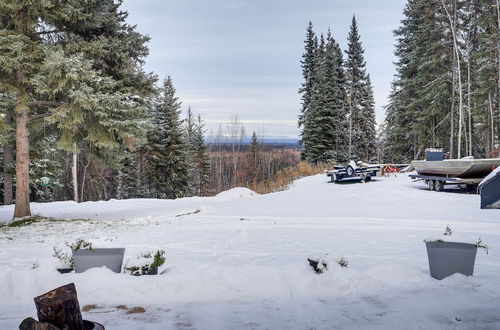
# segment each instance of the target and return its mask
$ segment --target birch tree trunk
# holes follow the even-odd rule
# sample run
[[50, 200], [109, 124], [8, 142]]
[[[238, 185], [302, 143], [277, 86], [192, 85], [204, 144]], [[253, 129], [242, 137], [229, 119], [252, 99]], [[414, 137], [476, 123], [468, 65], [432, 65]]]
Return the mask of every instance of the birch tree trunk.
[[[450, 28], [452, 33], [453, 45], [456, 62], [456, 70], [458, 85], [459, 109], [458, 132], [458, 136], [457, 157], [461, 159], [461, 149], [462, 127], [463, 106], [462, 91], [461, 72], [460, 55], [457, 42], [455, 24], [456, 19], [453, 20], [443, 0], [441, 0], [444, 9], [448, 18], [450, 24]], [[454, 15], [456, 18], [456, 1], [454, 1]], [[451, 121], [453, 126], [453, 112]], [[449, 147], [453, 150], [453, 145]], [[453, 141], [453, 135], [452, 137], [452, 143]], [[451, 150], [450, 153], [451, 156]]]
[[489, 107], [490, 117], [490, 141], [489, 148], [488, 157], [490, 157], [493, 151], [495, 143], [494, 124], [494, 113], [492, 103], [491, 92], [489, 93], [488, 94]]
[[467, 99], [468, 119], [468, 125], [469, 143], [469, 147], [468, 156], [472, 156], [473, 155], [472, 148], [473, 141], [472, 132], [472, 126], [471, 105], [471, 98], [470, 67], [470, 59], [467, 63]]
[[74, 201], [78, 203], [79, 202], [78, 189], [78, 180], [77, 176], [78, 160], [78, 156], [76, 152], [73, 152], [72, 171], [73, 193], [74, 191]]

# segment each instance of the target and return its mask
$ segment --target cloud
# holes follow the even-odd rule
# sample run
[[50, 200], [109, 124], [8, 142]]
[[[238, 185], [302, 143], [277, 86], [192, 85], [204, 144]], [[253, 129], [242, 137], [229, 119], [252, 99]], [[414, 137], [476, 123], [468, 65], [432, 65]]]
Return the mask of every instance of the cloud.
[[405, 0], [374, 1], [370, 0], [341, 0], [323, 1], [275, 0], [271, 1], [257, 0], [222, 0], [214, 1], [192, 0], [125, 0], [123, 8], [129, 12], [128, 22], [136, 24], [139, 31], [151, 36], [150, 55], [147, 60], [146, 69], [155, 72], [161, 77], [171, 74], [179, 96], [186, 108], [189, 103], [195, 113], [199, 113], [211, 128], [223, 123], [236, 114], [253, 127], [263, 124], [269, 134], [297, 136], [299, 132], [295, 125], [288, 124], [296, 121], [300, 107], [300, 96], [296, 93], [302, 80], [300, 64], [306, 25], [311, 19], [317, 32], [326, 32], [329, 26], [337, 40], [344, 49], [353, 12], [356, 15], [367, 61], [367, 70], [371, 75], [374, 86], [377, 120], [382, 121], [384, 114], [383, 107], [386, 103], [394, 70], [392, 63], [394, 59], [392, 30], [399, 25]]

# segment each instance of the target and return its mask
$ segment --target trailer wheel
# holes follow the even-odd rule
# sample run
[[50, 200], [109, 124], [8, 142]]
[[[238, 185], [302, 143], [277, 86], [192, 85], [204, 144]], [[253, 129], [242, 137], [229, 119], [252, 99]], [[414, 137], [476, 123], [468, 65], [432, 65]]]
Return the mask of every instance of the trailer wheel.
[[435, 182], [437, 181], [433, 180], [428, 180], [428, 186], [430, 191], [436, 190], [435, 189]]
[[350, 177], [354, 176], [355, 172], [354, 168], [350, 165], [349, 164], [346, 168], [346, 172], [348, 177]]
[[435, 183], [435, 191], [443, 191], [444, 189], [444, 183], [445, 182], [436, 180]]

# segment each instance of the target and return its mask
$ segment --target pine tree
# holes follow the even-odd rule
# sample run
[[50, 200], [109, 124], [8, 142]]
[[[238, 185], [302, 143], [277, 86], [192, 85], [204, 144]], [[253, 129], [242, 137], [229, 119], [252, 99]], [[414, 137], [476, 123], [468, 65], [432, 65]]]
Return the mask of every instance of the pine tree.
[[375, 103], [373, 93], [373, 87], [371, 83], [370, 75], [368, 73], [366, 79], [366, 84], [364, 90], [362, 107], [363, 111], [363, 118], [364, 118], [362, 130], [363, 130], [363, 143], [364, 147], [363, 158], [369, 161], [377, 155], [376, 136], [376, 130]]
[[326, 147], [324, 143], [322, 125], [321, 119], [325, 117], [325, 111], [327, 107], [326, 92], [327, 88], [325, 66], [325, 40], [321, 33], [319, 45], [315, 53], [314, 64], [311, 88], [311, 97], [308, 110], [304, 122], [304, 127], [302, 133], [302, 142], [304, 145], [304, 149], [302, 153], [302, 158], [310, 162], [317, 162], [322, 160]]
[[299, 91], [302, 100], [302, 107], [299, 116], [298, 124], [299, 128], [304, 124], [311, 100], [313, 79], [314, 75], [315, 57], [318, 44], [316, 36], [313, 30], [313, 26], [311, 22], [309, 22], [306, 32], [306, 38], [304, 42], [305, 46], [305, 50], [302, 56], [301, 65], [303, 78], [304, 80]]
[[195, 171], [196, 165], [194, 160], [196, 149], [195, 136], [196, 138], [196, 125], [195, 118], [191, 110], [191, 106], [188, 106], [187, 115], [186, 119], [184, 121], [184, 132], [187, 154], [186, 152], [187, 157], [189, 182], [189, 195], [195, 194], [195, 180], [196, 176]]
[[372, 94], [368, 76], [366, 72], [366, 63], [364, 59], [364, 50], [361, 43], [356, 20], [354, 16], [353, 17], [348, 39], [348, 49], [346, 50], [347, 58], [345, 63], [346, 77], [346, 87], [349, 115], [348, 114], [349, 124], [348, 133], [349, 131], [348, 148], [349, 158], [369, 160], [365, 157], [368, 157], [374, 152], [373, 147], [369, 144], [372, 138], [370, 134], [375, 131], [375, 123], [370, 116], [366, 116], [372, 112], [373, 104], [373, 96], [369, 99]]
[[[385, 135], [387, 139], [385, 146], [386, 157], [400, 161], [406, 161], [420, 157], [426, 147], [441, 147], [450, 152], [450, 157], [467, 153], [485, 154], [485, 149], [491, 148], [492, 138], [484, 134], [488, 127], [488, 92], [484, 93], [478, 82], [483, 77], [489, 80], [488, 87], [497, 77], [493, 71], [487, 74], [478, 74], [479, 68], [492, 63], [492, 59], [484, 61], [482, 66], [475, 60], [478, 53], [479, 32], [476, 12], [482, 12], [480, 1], [459, 1], [409, 0], [404, 12], [405, 18], [401, 21], [401, 25], [394, 33], [397, 39], [395, 54], [398, 59], [396, 63], [397, 74], [393, 84], [393, 90], [386, 110]], [[487, 140], [485, 147], [481, 152], [477, 146]]]
[[338, 44], [333, 38], [331, 32], [328, 31], [324, 63], [325, 61], [326, 106], [324, 110], [324, 115], [320, 123], [322, 127], [324, 143], [324, 155], [321, 160], [324, 161], [333, 161], [340, 163], [347, 161], [347, 112], [345, 86], [345, 75], [343, 69], [343, 62], [342, 53]]
[[182, 121], [180, 118], [180, 110], [181, 104], [175, 94], [176, 91], [173, 85], [171, 77], [169, 75], [164, 81], [163, 87], [155, 108], [154, 119], [154, 128], [150, 135], [151, 152], [150, 161], [150, 179], [153, 183], [155, 193], [157, 197], [164, 198], [174, 198], [183, 197], [189, 195], [189, 187], [188, 156], [182, 128]]
[[248, 165], [248, 177], [247, 181], [250, 183], [255, 183], [259, 180], [261, 173], [260, 174], [261, 168], [261, 154], [260, 150], [261, 148], [257, 136], [254, 131], [252, 135], [250, 149], [248, 153], [248, 157], [247, 161]]
[[30, 216], [29, 199], [29, 126], [30, 118], [39, 118], [59, 131], [58, 147], [73, 152], [82, 147], [94, 156], [110, 163], [117, 152], [134, 143], [143, 110], [141, 96], [150, 91], [154, 77], [144, 74], [141, 69], [143, 58], [148, 53], [145, 44], [147, 38], [134, 31], [135, 27], [125, 24], [126, 13], [119, 11], [120, 1], [116, 2], [112, 0], [83, 2], [73, 1], [53, 3], [44, 1], [29, 2], [16, 0], [8, 0], [0, 2], [0, 74], [2, 87], [14, 92], [16, 99], [16, 205], [14, 217]]
[[303, 117], [303, 128], [301, 134], [301, 141], [304, 146], [302, 158], [310, 162], [343, 162], [347, 161], [346, 135], [347, 121], [346, 96], [345, 87], [346, 81], [343, 66], [342, 53], [338, 44], [329, 30], [326, 39], [321, 34], [319, 44], [314, 52], [314, 58], [313, 65], [311, 70], [312, 74], [309, 81], [311, 85], [309, 102], [307, 111]]
[[210, 159], [208, 155], [207, 147], [205, 143], [204, 133], [204, 125], [200, 115], [198, 115], [195, 125], [193, 143], [193, 147], [194, 155], [193, 153], [194, 175], [194, 191], [197, 196], [207, 196], [210, 192], [210, 175], [211, 171], [210, 166]]

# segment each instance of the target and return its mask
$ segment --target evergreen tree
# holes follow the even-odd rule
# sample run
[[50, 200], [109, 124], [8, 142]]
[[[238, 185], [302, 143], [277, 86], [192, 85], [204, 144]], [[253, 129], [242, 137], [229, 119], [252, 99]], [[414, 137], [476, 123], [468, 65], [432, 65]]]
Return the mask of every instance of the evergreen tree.
[[371, 83], [370, 75], [368, 74], [366, 78], [366, 84], [364, 90], [362, 107], [363, 111], [363, 118], [364, 118], [362, 130], [363, 130], [363, 143], [364, 147], [363, 158], [369, 161], [376, 156], [377, 152], [376, 137], [376, 130], [375, 103], [373, 93], [373, 87]]
[[15, 0], [8, 0], [0, 2], [0, 72], [2, 89], [13, 91], [16, 99], [16, 126], [16, 205], [14, 217], [30, 216], [29, 199], [29, 121], [39, 118], [59, 131], [58, 147], [73, 152], [83, 148], [99, 158], [108, 161], [125, 146], [132, 146], [139, 130], [137, 124], [143, 110], [141, 96], [150, 90], [154, 77], [144, 74], [141, 69], [143, 58], [148, 53], [145, 44], [147, 38], [134, 31], [135, 27], [125, 24], [126, 13], [119, 11], [120, 1], [71, 1], [54, 3], [45, 1], [30, 2]]
[[314, 53], [313, 65], [311, 70], [312, 74], [309, 80], [310, 84], [308, 109], [303, 116], [301, 139], [304, 149], [302, 153], [302, 158], [310, 162], [343, 162], [347, 161], [347, 109], [345, 85], [346, 81], [343, 65], [342, 51], [329, 30], [326, 39], [321, 34], [319, 43]]
[[117, 173], [116, 180], [117, 178], [116, 197], [118, 199], [127, 199], [131, 198], [144, 197], [141, 187], [140, 182], [137, 158], [139, 154], [135, 152], [127, 151], [122, 157], [119, 164], [119, 168], [117, 169]]
[[[349, 158], [369, 160], [367, 157], [374, 153], [373, 147], [369, 144], [372, 138], [370, 133], [375, 131], [375, 125], [374, 116], [366, 116], [373, 112], [373, 97], [371, 91], [371, 85], [366, 70], [366, 63], [364, 59], [364, 50], [361, 43], [356, 20], [354, 16], [353, 17], [348, 39], [348, 49], [346, 50], [347, 58], [345, 63], [346, 77], [346, 88], [349, 114], [348, 115], [349, 122], [348, 129], [349, 136], [348, 143], [348, 150]], [[371, 94], [371, 100], [369, 99]]]
[[304, 42], [305, 46], [305, 50], [302, 56], [301, 65], [303, 78], [304, 80], [299, 91], [302, 100], [302, 107], [299, 116], [298, 124], [299, 128], [304, 124], [311, 100], [312, 93], [314, 72], [315, 60], [316, 51], [318, 46], [317, 38], [313, 30], [313, 26], [311, 22], [309, 22], [306, 32], [306, 38]]
[[194, 193], [198, 196], [207, 196], [210, 192], [210, 175], [211, 171], [210, 166], [210, 159], [208, 155], [207, 146], [205, 143], [204, 134], [204, 125], [199, 114], [195, 123], [193, 139], [193, 156], [194, 172], [193, 170], [194, 178]]
[[395, 78], [388, 106], [384, 132], [387, 139], [385, 146], [386, 158], [403, 161], [419, 158], [427, 147], [441, 147], [450, 152], [450, 157], [466, 154], [483, 157], [493, 151], [498, 140], [495, 119], [498, 115], [498, 79], [499, 65], [496, 59], [499, 51], [498, 42], [498, 4], [480, 0], [465, 1], [409, 0], [404, 11], [405, 18], [401, 22], [401, 26], [394, 32], [397, 39], [395, 54], [398, 59], [396, 63], [397, 74]]
[[304, 122], [304, 127], [302, 133], [302, 142], [304, 145], [304, 149], [302, 153], [302, 158], [310, 162], [317, 162], [324, 158], [325, 149], [326, 147], [324, 143], [323, 136], [325, 132], [322, 128], [322, 124], [321, 119], [325, 118], [325, 112], [327, 109], [326, 90], [327, 90], [325, 66], [325, 41], [322, 33], [320, 37], [320, 42], [315, 53], [311, 90], [311, 98]]
[[188, 153], [184, 139], [182, 127], [182, 121], [180, 118], [180, 108], [181, 104], [175, 94], [176, 91], [174, 87], [170, 75], [165, 80], [159, 99], [155, 108], [154, 119], [154, 128], [150, 135], [151, 152], [150, 161], [150, 179], [153, 184], [153, 189], [157, 197], [164, 198], [175, 198], [189, 196], [189, 174]]
[[254, 131], [252, 135], [250, 149], [248, 155], [248, 161], [247, 159], [248, 164], [249, 176], [247, 180], [250, 183], [255, 183], [259, 180], [260, 176], [261, 164], [261, 159], [260, 144], [258, 140], [257, 136]]
[[184, 122], [184, 132], [185, 140], [187, 151], [188, 175], [190, 179], [189, 182], [189, 195], [195, 194], [195, 180], [196, 176], [195, 171], [196, 165], [194, 160], [196, 149], [196, 144], [195, 140], [196, 134], [196, 125], [195, 118], [191, 110], [191, 106], [188, 106], [187, 116]]
[[319, 123], [322, 127], [323, 134], [322, 135], [324, 146], [324, 155], [322, 161], [326, 161], [347, 162], [347, 114], [345, 84], [345, 75], [342, 67], [343, 63], [342, 53], [338, 44], [333, 38], [330, 31], [328, 31], [324, 62], [325, 68], [325, 80], [326, 88], [325, 92], [326, 100], [324, 115]]

